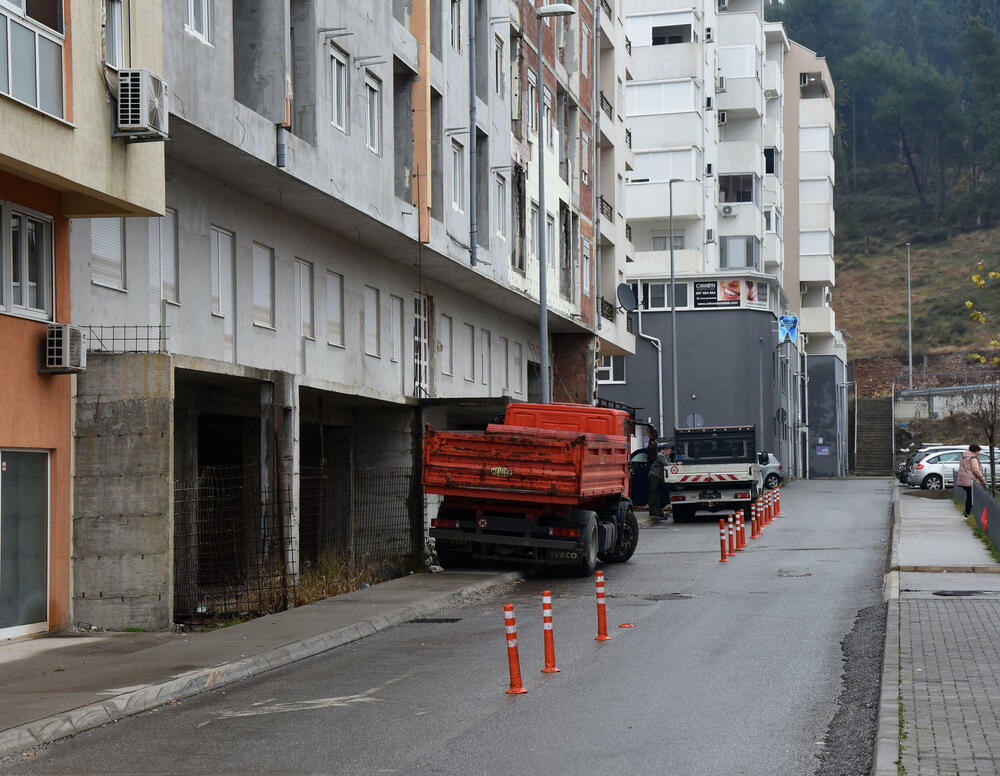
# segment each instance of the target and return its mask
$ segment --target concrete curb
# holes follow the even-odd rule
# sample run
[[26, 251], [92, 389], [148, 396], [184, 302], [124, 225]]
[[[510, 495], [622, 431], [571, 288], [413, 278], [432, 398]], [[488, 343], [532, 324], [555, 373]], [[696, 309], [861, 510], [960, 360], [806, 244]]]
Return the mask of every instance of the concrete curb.
[[272, 669], [301, 660], [366, 637], [395, 625], [438, 610], [495, 586], [523, 579], [522, 572], [511, 572], [494, 576], [456, 591], [439, 594], [418, 604], [400, 607], [374, 618], [293, 642], [260, 654], [209, 668], [200, 669], [176, 676], [166, 681], [148, 685], [95, 703], [56, 714], [0, 732], [0, 756], [26, 750], [154, 708], [170, 701], [189, 697], [252, 677]]
[[891, 531], [891, 548], [889, 566], [889, 570], [899, 570], [900, 556], [900, 523], [901, 519], [900, 492], [899, 484], [897, 482], [893, 488], [891, 499], [891, 506], [892, 516], [890, 529]]
[[899, 599], [890, 599], [888, 603], [879, 707], [877, 728], [871, 776], [898, 776], [899, 743], [899, 672], [900, 668], [899, 619]]

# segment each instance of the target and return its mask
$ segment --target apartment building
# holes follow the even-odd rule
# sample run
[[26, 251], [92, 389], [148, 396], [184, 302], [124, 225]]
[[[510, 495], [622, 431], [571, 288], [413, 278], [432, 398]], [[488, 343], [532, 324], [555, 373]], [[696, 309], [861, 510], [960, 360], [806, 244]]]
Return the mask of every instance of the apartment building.
[[809, 375], [806, 390], [807, 424], [800, 432], [806, 470], [814, 476], [841, 476], [847, 472], [848, 428], [845, 332], [837, 328], [835, 313], [831, 303], [835, 279], [834, 248], [835, 220], [833, 204], [834, 169], [835, 91], [825, 59], [793, 41], [786, 56], [784, 119], [786, 126], [786, 170], [785, 174], [787, 255], [784, 272], [784, 287], [798, 292], [789, 294], [789, 309], [799, 316], [801, 331], [808, 342], [801, 371]]
[[[71, 493], [94, 492], [98, 463], [85, 457], [75, 469], [72, 462], [73, 373], [81, 366], [82, 343], [61, 326], [71, 320], [71, 218], [151, 216], [164, 212], [163, 144], [132, 144], [115, 132], [108, 86], [119, 68], [162, 66], [159, 3], [143, 0], [98, 3], [81, 0], [8, 0], [0, 5], [0, 192], [0, 350], [3, 366], [0, 370], [0, 639], [60, 630], [70, 624], [70, 554], [87, 557], [101, 540], [100, 530], [71, 543]], [[87, 523], [93, 515], [77, 513], [77, 520]], [[125, 24], [128, 12], [134, 12], [132, 25]]]
[[[625, 79], [625, 54], [612, 50], [624, 37], [620, 20], [601, 20], [589, 2], [576, 3], [576, 15], [543, 22], [541, 84], [536, 77], [537, 20], [531, 0], [285, 0], [276, 3], [191, 0], [163, 5], [163, 77], [170, 87], [170, 136], [165, 165], [166, 197], [163, 217], [73, 222], [72, 318], [92, 331], [87, 372], [79, 378], [77, 405], [99, 395], [105, 414], [77, 413], [77, 440], [115, 428], [106, 465], [121, 513], [129, 516], [103, 563], [90, 564], [73, 577], [76, 618], [107, 627], [167, 627], [176, 619], [213, 611], [235, 589], [250, 609], [289, 592], [304, 569], [330, 552], [406, 554], [421, 546], [429, 505], [418, 486], [423, 427], [478, 427], [501, 413], [508, 401], [541, 400], [538, 243], [546, 239], [551, 398], [555, 400], [594, 401], [597, 351], [624, 353], [635, 347], [624, 317], [599, 321], [602, 295], [625, 275], [624, 216], [597, 227], [597, 172], [610, 157], [609, 192], [624, 172], [624, 118], [599, 128], [594, 118], [599, 68], [604, 63]], [[123, 280], [101, 283], [89, 258], [101, 255]], [[539, 203], [538, 142], [545, 142], [546, 198]], [[77, 496], [76, 511], [101, 510], [99, 501]]]
[[[636, 250], [626, 272], [638, 303], [636, 356], [603, 358], [599, 371], [600, 396], [635, 407], [638, 415], [667, 434], [672, 427], [755, 423], [760, 448], [775, 452], [791, 474], [842, 474], [847, 460], [843, 334], [836, 331], [828, 292], [833, 283], [833, 94], [825, 62], [788, 40], [782, 25], [763, 21], [767, 0], [706, 0], [693, 5], [675, 0], [626, 0], [625, 27], [632, 51], [632, 77], [626, 87], [627, 117], [635, 163], [626, 183], [626, 215]], [[779, 337], [778, 317], [789, 314], [800, 316], [795, 337]]]

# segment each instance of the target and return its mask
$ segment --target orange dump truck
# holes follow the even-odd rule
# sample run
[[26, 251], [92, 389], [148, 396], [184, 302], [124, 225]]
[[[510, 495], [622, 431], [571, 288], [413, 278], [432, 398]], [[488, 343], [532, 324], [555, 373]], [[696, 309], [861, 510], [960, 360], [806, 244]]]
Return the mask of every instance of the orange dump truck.
[[628, 414], [622, 411], [575, 404], [509, 404], [503, 424], [490, 424], [485, 431], [438, 432], [427, 426], [424, 446], [423, 477], [424, 492], [444, 496], [430, 529], [441, 564], [447, 567], [472, 567], [485, 559], [540, 565], [574, 566], [581, 575], [592, 574], [598, 561], [625, 562], [633, 555], [638, 541], [638, 526], [629, 497], [629, 469]]

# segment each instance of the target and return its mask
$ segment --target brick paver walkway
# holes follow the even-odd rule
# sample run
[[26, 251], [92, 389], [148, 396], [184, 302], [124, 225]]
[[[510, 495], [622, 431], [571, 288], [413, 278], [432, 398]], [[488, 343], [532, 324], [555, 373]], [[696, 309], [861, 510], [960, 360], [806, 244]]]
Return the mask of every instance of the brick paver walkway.
[[900, 700], [904, 737], [900, 745], [900, 772], [912, 776], [948, 774], [962, 776], [1000, 774], [1000, 599], [939, 598], [899, 600]]

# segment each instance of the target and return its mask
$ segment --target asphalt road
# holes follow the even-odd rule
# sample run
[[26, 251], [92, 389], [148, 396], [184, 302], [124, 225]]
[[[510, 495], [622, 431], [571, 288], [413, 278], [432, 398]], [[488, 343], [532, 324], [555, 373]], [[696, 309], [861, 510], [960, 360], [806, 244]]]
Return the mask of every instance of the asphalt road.
[[[629, 564], [606, 566], [611, 642], [597, 643], [593, 580], [567, 577], [527, 581], [421, 622], [412, 622], [242, 684], [158, 709], [40, 749], [35, 756], [1, 763], [7, 774], [243, 774], [247, 773], [402, 774], [639, 774], [802, 776], [815, 773], [828, 740], [859, 761], [871, 753], [871, 731], [848, 727], [830, 735], [843, 683], [842, 641], [853, 631], [858, 611], [878, 609], [888, 536], [888, 481], [800, 481], [783, 490], [783, 516], [729, 563], [718, 563], [718, 522], [668, 523], [642, 531], [639, 551]], [[514, 602], [519, 621], [519, 644], [526, 695], [509, 697], [502, 603]], [[553, 591], [558, 675], [542, 675], [541, 590]], [[875, 643], [882, 634], [869, 626], [854, 636]]]

